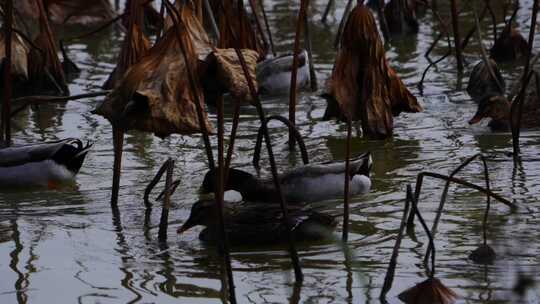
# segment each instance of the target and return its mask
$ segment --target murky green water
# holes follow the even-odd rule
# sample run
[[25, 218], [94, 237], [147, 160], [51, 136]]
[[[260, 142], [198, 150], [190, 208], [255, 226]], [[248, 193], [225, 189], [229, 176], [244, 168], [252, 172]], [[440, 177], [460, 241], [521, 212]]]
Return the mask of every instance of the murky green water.
[[[329, 243], [300, 246], [300, 254], [305, 280], [300, 290], [293, 288], [294, 277], [287, 252], [281, 247], [232, 250], [232, 259], [238, 302], [246, 303], [377, 303], [402, 211], [405, 188], [420, 171], [427, 170], [447, 174], [464, 159], [480, 151], [488, 157], [494, 191], [520, 205], [520, 210], [513, 214], [502, 204], [494, 203], [490, 219], [489, 239], [498, 253], [497, 264], [485, 267], [473, 263], [466, 257], [481, 241], [481, 221], [485, 199], [481, 194], [460, 188], [452, 188], [436, 241], [437, 251], [437, 277], [461, 296], [460, 303], [517, 303], [511, 289], [519, 272], [540, 278], [539, 240], [540, 140], [537, 131], [525, 131], [522, 136], [523, 163], [516, 167], [507, 153], [511, 151], [510, 134], [491, 134], [485, 124], [471, 128], [466, 122], [475, 112], [475, 105], [464, 91], [466, 76], [461, 85], [457, 78], [454, 58], [447, 59], [428, 75], [423, 97], [415, 88], [428, 61], [422, 56], [436, 34], [434, 17], [429, 13], [421, 18], [420, 34], [391, 42], [386, 55], [426, 110], [421, 114], [404, 114], [395, 121], [395, 138], [385, 141], [368, 141], [359, 138], [354, 140], [353, 153], [371, 150], [375, 160], [373, 189], [369, 195], [354, 198], [352, 204], [350, 247], [354, 258], [348, 268], [339, 244]], [[214, 248], [205, 248], [198, 239], [197, 228], [179, 238], [174, 231], [187, 217], [207, 167], [201, 137], [175, 136], [163, 140], [138, 132], [127, 134], [120, 197], [120, 218], [113, 217], [109, 204], [113, 157], [111, 127], [107, 121], [89, 113], [97, 100], [81, 100], [29, 109], [18, 116], [14, 123], [14, 140], [18, 144], [72, 137], [94, 140], [95, 145], [78, 177], [77, 188], [59, 191], [0, 192], [0, 303], [204, 303], [225, 302], [220, 279], [220, 260]], [[345, 125], [321, 120], [326, 103], [316, 94], [301, 96], [298, 111], [298, 128], [304, 136], [312, 162], [344, 158]], [[183, 180], [174, 196], [168, 247], [159, 247], [157, 240], [157, 229], [145, 230], [142, 197], [145, 186], [167, 156], [177, 160], [176, 176]], [[118, 35], [111, 32], [70, 44], [69, 52], [84, 72], [69, 85], [73, 94], [97, 90], [113, 67], [118, 53]], [[404, 239], [394, 286], [388, 296], [389, 302], [398, 303], [397, 294], [425, 278], [421, 261], [427, 240], [418, 228], [418, 241]], [[312, 28], [317, 72], [321, 84], [330, 74], [335, 54], [331, 46], [339, 19], [332, 16], [327, 27], [319, 22], [326, 1], [312, 1], [314, 17]], [[279, 51], [292, 50], [295, 5], [286, 0], [265, 1]], [[258, 124], [254, 108], [243, 108], [234, 165], [254, 172], [250, 164]], [[301, 163], [300, 155], [288, 152], [286, 129], [278, 125], [271, 125], [278, 165], [282, 170]], [[443, 186], [440, 181], [426, 180], [421, 203], [425, 218], [431, 223]], [[517, 18], [519, 28], [527, 35], [532, 1], [521, 1], [523, 6]], [[269, 114], [287, 114], [287, 98], [263, 101]], [[460, 176], [482, 185], [481, 165], [475, 163]], [[466, 51], [467, 71], [480, 56], [473, 47]], [[523, 303], [539, 303], [539, 291], [531, 290]], [[510, 79], [519, 75], [515, 65], [505, 66], [504, 75]], [[472, 13], [464, 13], [463, 22], [467, 29], [472, 23]], [[154, 211], [151, 219], [154, 226], [159, 222], [159, 211]], [[340, 200], [329, 204], [330, 209], [341, 210]], [[333, 16], [341, 16], [344, 4], [340, 2]], [[262, 174], [269, 175], [268, 162], [264, 158]], [[484, 31], [486, 43], [490, 44], [490, 31]], [[435, 55], [445, 53], [442, 42]], [[215, 110], [210, 108], [211, 116], [215, 122]]]

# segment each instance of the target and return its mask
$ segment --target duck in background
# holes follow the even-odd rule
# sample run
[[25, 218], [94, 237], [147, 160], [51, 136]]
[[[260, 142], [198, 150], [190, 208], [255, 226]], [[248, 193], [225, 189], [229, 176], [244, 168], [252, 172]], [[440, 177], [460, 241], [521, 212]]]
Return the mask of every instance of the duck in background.
[[[272, 58], [267, 59], [258, 64], [256, 69], [257, 79], [259, 86], [259, 93], [263, 95], [281, 95], [289, 93], [291, 81], [291, 75], [293, 67], [294, 54], [286, 54]], [[308, 87], [310, 82], [309, 62], [308, 55], [306, 50], [302, 50], [299, 54], [298, 59], [297, 86], [300, 89], [304, 89]]]
[[48, 187], [53, 189], [64, 183], [73, 181], [80, 169], [88, 152], [92, 145], [89, 141], [85, 146], [82, 141], [78, 139], [69, 138], [63, 140], [38, 144], [9, 147], [0, 149], [0, 187], [20, 187], [37, 186]]
[[[345, 172], [345, 161], [333, 161], [319, 164], [309, 164], [295, 168], [279, 176], [280, 185], [285, 198], [288, 203], [315, 202], [343, 197]], [[234, 190], [241, 193], [243, 200], [261, 202], [279, 202], [279, 195], [274, 186], [272, 179], [259, 179], [250, 173], [237, 169], [230, 169], [225, 190]], [[367, 193], [371, 187], [370, 172], [372, 168], [372, 159], [369, 152], [350, 160], [350, 196]], [[208, 171], [205, 176], [202, 187], [202, 193], [209, 193], [214, 191], [216, 179], [216, 169]]]
[[[472, 119], [470, 119], [469, 124], [474, 124], [478, 123], [485, 118], [492, 118], [488, 125], [493, 132], [507, 132], [511, 130], [511, 108], [512, 104], [505, 96], [492, 96], [481, 101], [478, 106], [477, 111]], [[521, 127], [526, 128], [535, 128], [540, 127], [540, 103], [537, 95], [526, 99], [523, 108], [521, 124]]]
[[[225, 202], [223, 208], [225, 225], [230, 244], [234, 246], [243, 245], [269, 245], [287, 241], [288, 232], [283, 220], [283, 214], [279, 204], [262, 204], [252, 203], [246, 204], [242, 202], [235, 203]], [[288, 206], [288, 213], [291, 225], [291, 230], [295, 233], [296, 241], [318, 241], [328, 238], [337, 224], [335, 216], [318, 212], [304, 206]], [[220, 239], [220, 230], [216, 216], [214, 200], [200, 200], [193, 205], [188, 220], [176, 231], [181, 234], [193, 227], [201, 225], [206, 227], [199, 235], [199, 239], [204, 242], [214, 244]]]
[[475, 65], [470, 75], [468, 85], [466, 90], [471, 97], [476, 103], [480, 103], [483, 100], [495, 96], [503, 96], [505, 92], [505, 82], [499, 69], [497, 63], [493, 60], [489, 58], [488, 63], [495, 75], [496, 79], [493, 78], [490, 74], [486, 61], [482, 60]]

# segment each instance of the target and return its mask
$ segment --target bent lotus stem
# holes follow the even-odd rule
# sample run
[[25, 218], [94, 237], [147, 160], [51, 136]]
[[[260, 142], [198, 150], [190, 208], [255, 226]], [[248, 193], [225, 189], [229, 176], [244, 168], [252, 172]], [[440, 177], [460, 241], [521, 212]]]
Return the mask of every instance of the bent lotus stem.
[[[293, 59], [293, 63], [292, 68], [290, 85], [289, 106], [289, 120], [294, 127], [296, 118], [297, 88], [297, 70], [299, 62], [298, 58], [300, 51], [300, 39], [302, 34], [302, 30], [307, 13], [307, 9], [309, 5], [309, 0], [301, 0], [300, 8], [299, 13], [297, 18], [295, 40], [294, 44]], [[293, 132], [292, 128], [289, 128], [289, 142], [288, 142], [290, 150], [294, 149], [294, 145]]]
[[12, 95], [11, 72], [12, 50], [12, 38], [13, 16], [13, 0], [6, 0], [4, 4], [5, 12], [4, 26], [5, 48], [5, 58], [3, 64], [3, 79], [4, 79], [2, 115], [2, 124], [0, 130], [0, 139], [5, 141], [6, 146], [9, 146], [11, 141], [11, 101]]
[[[484, 156], [480, 153], [467, 159], [451, 172], [452, 173], [448, 176], [452, 178], [460, 172], [471, 163], [475, 160], [479, 158], [482, 162], [484, 169], [484, 177], [486, 185], [486, 190], [491, 192], [490, 186], [490, 182], [489, 173], [486, 160]], [[441, 196], [441, 199], [437, 211], [436, 216], [432, 225], [431, 232], [432, 236], [436, 236], [438, 224], [442, 215], [447, 198], [448, 193], [451, 181], [447, 180]], [[487, 224], [487, 217], [489, 212], [490, 206], [490, 202], [491, 196], [486, 193], [486, 198], [487, 202], [486, 211], [484, 215], [483, 227], [484, 235], [484, 243], [488, 242], [487, 241], [487, 234], [486, 230]], [[424, 257], [424, 264], [427, 264], [431, 248], [428, 248]]]
[[[294, 269], [296, 282], [303, 282], [303, 275], [295, 244], [294, 231], [290, 228], [292, 227], [289, 215], [287, 209], [287, 203], [284, 196], [279, 182], [277, 170], [269, 133], [266, 124], [265, 125], [266, 117], [262, 105], [251, 77], [244, 57], [240, 49], [234, 48], [242, 68], [249, 90], [253, 103], [257, 110], [262, 127], [264, 137], [266, 144], [275, 189], [278, 193], [280, 198], [280, 207], [283, 213], [283, 220], [288, 233], [289, 251]], [[236, 42], [237, 38], [232, 28], [230, 20], [232, 19], [227, 10], [224, 9], [227, 28], [230, 34]]]
[[[468, 44], [468, 43], [476, 31], [477, 27], [475, 24], [469, 31], [463, 40], [463, 41], [461, 45], [461, 49], [464, 50]], [[480, 14], [479, 18], [479, 22], [482, 22], [486, 15], [488, 11], [488, 7], [487, 4], [486, 4]]]
[[[509, 207], [513, 212], [519, 208], [516, 205], [492, 191], [464, 180], [453, 177], [431, 172], [422, 172], [418, 174], [416, 183], [415, 192], [415, 199], [418, 200], [422, 187], [424, 177], [430, 177], [447, 181], [456, 183], [466, 187], [471, 188], [490, 196], [495, 199]], [[414, 216], [410, 214], [408, 221], [408, 226], [412, 227], [414, 223]]]
[[[148, 209], [152, 207], [152, 205], [149, 199], [149, 197], [152, 191], [157, 184], [160, 180], [163, 175], [167, 170], [169, 163], [169, 159], [162, 164], [162, 165], [154, 177], [145, 189], [143, 200], [144, 203], [146, 208]], [[166, 187], [165, 190], [166, 192], [168, 187]]]
[[[216, 206], [218, 213], [218, 217], [222, 235], [221, 236], [224, 261], [226, 270], [229, 295], [229, 299], [231, 303], [236, 303], [235, 288], [229, 252], [229, 247], [223, 219], [223, 107], [222, 99], [218, 106], [218, 150], [219, 170], [218, 183], [216, 191]], [[193, 70], [187, 57], [185, 47], [177, 25], [184, 25], [181, 17], [169, 0], [164, 0], [167, 9], [173, 21], [176, 34], [185, 61], [191, 88], [191, 93], [196, 102], [201, 131], [206, 134], [205, 141], [205, 146], [207, 150], [207, 154], [211, 163], [210, 169], [214, 169], [213, 156], [202, 114], [202, 110], [196, 90], [195, 81], [191, 72]]]
[[160, 220], [158, 235], [158, 240], [161, 242], [166, 242], [167, 238], [168, 219], [169, 211], [171, 205], [170, 200], [171, 194], [171, 187], [173, 175], [174, 165], [174, 161], [170, 158], [165, 162], [166, 170], [165, 191], [164, 198]]
[[[309, 158], [307, 150], [305, 144], [301, 135], [292, 123], [286, 118], [282, 116], [278, 115], [273, 115], [275, 116], [270, 116], [266, 118], [266, 126], [272, 120], [276, 120], [281, 122], [286, 125], [289, 129], [293, 129], [294, 141], [295, 139], [300, 148], [301, 155], [304, 166], [309, 163]], [[252, 163], [255, 168], [259, 168], [261, 149], [263, 137], [263, 131], [262, 126], [259, 129]]]
[[[526, 92], [525, 91], [530, 79], [529, 72], [531, 66], [530, 62], [532, 55], [532, 50], [534, 42], [535, 31], [537, 23], [537, 17], [540, 4], [538, 0], [533, 0], [533, 6], [531, 20], [531, 24], [529, 33], [527, 54], [522, 80], [522, 85], [523, 87], [522, 92]], [[511, 125], [513, 141], [514, 158], [515, 160], [520, 152], [519, 147], [519, 142], [521, 122], [524, 99], [523, 95], [518, 104], [512, 104], [511, 111], [511, 118], [512, 122]], [[517, 117], [515, 117], [515, 113], [517, 112]]]
[[412, 195], [412, 187], [407, 187], [408, 195], [412, 200], [412, 210], [411, 214], [414, 214], [420, 222], [425, 232], [429, 239], [428, 248], [431, 248], [431, 269], [426, 268], [426, 274], [430, 279], [434, 278], [435, 272], [435, 260], [436, 250], [434, 244], [434, 239], [429, 230], [418, 208], [418, 201], [416, 197]]
[[391, 257], [385, 277], [382, 289], [379, 298], [381, 301], [385, 301], [387, 292], [391, 289], [394, 277], [397, 264], [397, 260], [401, 243], [406, 226], [407, 220], [408, 214], [409, 216], [410, 203], [412, 200], [412, 189], [410, 185], [407, 185], [407, 188], [405, 204], [401, 222], [400, 226], [393, 249]]

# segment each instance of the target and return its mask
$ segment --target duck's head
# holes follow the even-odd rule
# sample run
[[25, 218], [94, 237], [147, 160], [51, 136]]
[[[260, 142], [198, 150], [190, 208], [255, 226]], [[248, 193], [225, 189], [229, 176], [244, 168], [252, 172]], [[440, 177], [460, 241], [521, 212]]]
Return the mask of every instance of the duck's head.
[[492, 96], [482, 100], [479, 104], [477, 111], [473, 118], [469, 120], [469, 124], [475, 124], [479, 122], [485, 118], [490, 118], [494, 121], [508, 121], [510, 116], [511, 106], [510, 102], [503, 96]]
[[356, 157], [352, 160], [353, 164], [351, 168], [352, 172], [351, 173], [351, 177], [355, 175], [363, 175], [370, 178], [370, 174], [373, 167], [373, 160], [370, 152], [366, 152]]
[[214, 215], [215, 201], [211, 200], [202, 200], [198, 201], [192, 206], [189, 218], [177, 231], [179, 235], [193, 227], [200, 225], [207, 226], [211, 223], [213, 215]]
[[[255, 181], [255, 177], [251, 174], [247, 172], [238, 169], [230, 168], [227, 183], [224, 187], [224, 191], [231, 190], [239, 191], [240, 193], [246, 183], [249, 182]], [[205, 176], [203, 182], [201, 189], [202, 193], [209, 193], [214, 192], [217, 185], [217, 181], [218, 169], [216, 168], [208, 171]]]

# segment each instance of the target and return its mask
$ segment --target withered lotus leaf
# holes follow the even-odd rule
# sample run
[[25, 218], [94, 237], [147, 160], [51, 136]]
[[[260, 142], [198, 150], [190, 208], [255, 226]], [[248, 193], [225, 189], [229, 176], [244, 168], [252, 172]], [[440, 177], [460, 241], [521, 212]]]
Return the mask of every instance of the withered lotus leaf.
[[435, 278], [430, 278], [399, 294], [398, 298], [403, 302], [409, 304], [449, 304], [454, 303], [458, 296], [456, 293], [442, 284], [439, 279]]
[[[186, 64], [177, 39], [175, 29], [171, 28], [166, 32], [161, 40], [150, 49], [149, 53], [129, 69], [119, 84], [105, 100], [98, 105], [94, 113], [102, 115], [115, 124], [125, 129], [135, 129], [154, 133], [157, 137], [164, 137], [173, 133], [186, 134], [201, 132], [195, 102], [200, 101], [200, 106], [204, 109], [202, 88], [197, 80], [195, 92], [191, 91]], [[181, 38], [186, 48], [186, 53], [194, 78], [198, 79], [197, 63], [198, 59], [189, 31], [182, 26], [178, 25]], [[204, 112], [204, 120], [203, 125], [211, 132], [212, 128]]]
[[143, 21], [143, 8], [139, 5], [142, 1], [138, 0], [131, 0], [129, 4], [128, 24], [127, 29], [128, 32], [123, 42], [119, 57], [118, 64], [109, 77], [103, 86], [105, 89], [109, 89], [113, 88], [120, 78], [124, 75], [128, 68], [140, 60], [150, 48], [150, 41], [143, 32], [141, 28]]
[[[14, 78], [21, 80], [28, 80], [28, 61], [29, 47], [25, 41], [17, 34], [13, 32], [12, 37], [12, 43], [11, 47], [12, 51], [11, 66], [11, 72]], [[3, 28], [0, 31], [0, 62], [4, 61], [5, 55], [5, 45], [6, 41]]]
[[[256, 51], [259, 55], [259, 61], [266, 57], [267, 51], [257, 33], [252, 25], [244, 6], [243, 1], [234, 1], [212, 0], [211, 5], [214, 12], [216, 12], [217, 22], [219, 28], [220, 36], [217, 46], [223, 49], [231, 48], [246, 49], [250, 49]], [[234, 32], [234, 37], [230, 32], [228, 26], [229, 21], [233, 32]], [[233, 16], [228, 21], [227, 16]]]
[[[212, 82], [214, 87], [218, 87], [221, 93], [228, 92], [237, 100], [251, 103], [252, 99], [248, 84], [238, 57], [234, 49], [215, 49], [208, 57], [206, 61], [209, 66], [205, 81]], [[252, 50], [244, 49], [241, 51], [245, 59], [249, 74], [255, 89], [257, 89], [256, 71], [256, 67], [259, 56], [258, 53]]]
[[29, 84], [41, 91], [48, 92], [55, 91], [64, 94], [69, 94], [63, 69], [60, 61], [58, 57], [58, 50], [54, 36], [49, 24], [42, 1], [38, 0], [38, 4], [40, 29], [39, 35], [35, 38], [34, 43], [39, 49], [31, 48], [29, 58]]
[[365, 136], [379, 138], [385, 138], [391, 136], [393, 131], [393, 116], [397, 116], [402, 112], [421, 112], [422, 108], [394, 71], [389, 65], [385, 56], [385, 51], [377, 29], [374, 17], [368, 8], [363, 5], [357, 5], [350, 15], [346, 23], [341, 40], [341, 45], [332, 74], [327, 85], [328, 106], [325, 115], [325, 120], [336, 117], [342, 120], [349, 118], [353, 120], [361, 120]]
[[[86, 0], [44, 0], [43, 3], [50, 20], [54, 24], [87, 26], [92, 26], [100, 24], [114, 18], [115, 14], [113, 9], [109, 0], [94, 0], [90, 1]], [[18, 13], [27, 18], [32, 18], [37, 19], [39, 16], [38, 8], [36, 4], [36, 0], [18, 0], [13, 2]]]

